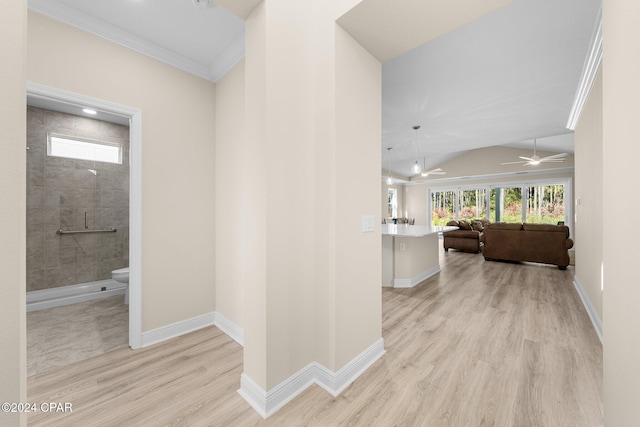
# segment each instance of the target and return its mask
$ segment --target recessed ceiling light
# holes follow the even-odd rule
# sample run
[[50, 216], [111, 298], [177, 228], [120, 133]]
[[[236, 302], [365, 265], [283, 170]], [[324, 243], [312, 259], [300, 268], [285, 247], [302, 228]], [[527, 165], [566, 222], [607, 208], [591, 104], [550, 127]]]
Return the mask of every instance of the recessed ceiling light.
[[85, 108], [83, 110], [84, 113], [92, 115], [96, 115], [97, 113], [96, 111], [91, 109]]

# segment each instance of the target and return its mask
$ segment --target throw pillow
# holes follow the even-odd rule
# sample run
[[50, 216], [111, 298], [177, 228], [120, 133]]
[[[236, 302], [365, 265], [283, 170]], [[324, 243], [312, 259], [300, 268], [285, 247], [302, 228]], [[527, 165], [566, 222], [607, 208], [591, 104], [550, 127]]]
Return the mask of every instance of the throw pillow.
[[471, 230], [471, 225], [467, 222], [463, 220], [460, 220], [459, 223], [459, 228], [462, 230]]
[[484, 227], [482, 222], [478, 220], [474, 220], [471, 224], [472, 229], [476, 231], [481, 232], [484, 230]]

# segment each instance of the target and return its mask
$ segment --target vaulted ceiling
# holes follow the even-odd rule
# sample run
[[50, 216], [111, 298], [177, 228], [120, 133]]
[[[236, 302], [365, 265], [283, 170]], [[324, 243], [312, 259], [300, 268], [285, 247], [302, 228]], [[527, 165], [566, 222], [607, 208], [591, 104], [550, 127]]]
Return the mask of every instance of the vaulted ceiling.
[[[382, 140], [383, 168], [403, 176], [410, 175], [409, 168], [416, 158], [429, 169], [473, 149], [502, 145], [531, 148], [533, 139], [538, 138], [538, 149], [549, 152], [573, 152], [573, 138], [566, 125], [599, 13], [600, 0], [487, 0], [485, 7], [490, 13], [480, 16], [481, 10], [464, 11], [470, 22], [450, 32], [438, 29], [439, 17], [435, 7], [432, 14], [412, 16], [410, 26], [419, 30], [421, 25], [431, 32], [433, 40], [396, 56], [398, 48], [371, 35], [359, 34], [355, 21], [363, 22], [362, 15], [346, 14], [340, 23], [383, 61]], [[189, 0], [29, 0], [29, 8], [93, 33], [214, 82], [238, 62], [244, 55], [244, 27], [242, 19], [221, 7], [199, 8]], [[397, 25], [384, 27], [384, 21], [377, 21], [378, 38], [383, 30], [391, 32], [384, 39], [404, 37]], [[378, 0], [366, 0], [374, 11], [388, 6], [389, 2]], [[417, 133], [411, 128], [415, 125], [422, 126]], [[431, 1], [434, 7], [443, 2]], [[393, 10], [402, 9], [394, 4]]]
[[[600, 5], [599, 0], [519, 0], [383, 64], [383, 127], [382, 150], [385, 157], [388, 146], [394, 148], [388, 161], [392, 171], [405, 176], [410, 175], [409, 169], [416, 156], [430, 168], [472, 149], [500, 145], [533, 149], [533, 138], [538, 139], [538, 149], [551, 152], [573, 152], [573, 138], [566, 126], [587, 55]], [[414, 125], [421, 125], [417, 138], [417, 146]]]

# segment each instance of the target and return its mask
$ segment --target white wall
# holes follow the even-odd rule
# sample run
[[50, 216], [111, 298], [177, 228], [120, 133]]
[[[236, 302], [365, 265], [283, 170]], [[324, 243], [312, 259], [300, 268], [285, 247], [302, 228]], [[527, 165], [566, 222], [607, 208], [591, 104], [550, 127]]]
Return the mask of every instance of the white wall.
[[585, 242], [581, 245], [576, 245], [575, 278], [585, 292], [597, 314], [599, 320], [603, 321], [603, 294], [601, 288], [601, 270], [603, 259], [603, 137], [602, 71], [600, 70], [591, 90], [575, 129], [575, 157], [576, 161], [575, 200], [581, 202], [575, 204], [575, 231], [576, 241]]
[[269, 168], [265, 176], [266, 208], [266, 272], [267, 338], [268, 390], [304, 367], [314, 359], [314, 331], [315, 249], [315, 196], [314, 155], [315, 151], [314, 80], [313, 50], [308, 47], [313, 43], [314, 31], [313, 13], [309, 3], [295, 0], [267, 1], [266, 31], [263, 35], [266, 39], [265, 79], [266, 101], [265, 107], [266, 131], [262, 138], [267, 150], [264, 160]]
[[640, 199], [637, 195], [638, 187], [638, 159], [640, 155], [638, 140], [640, 133], [640, 78], [640, 25], [640, 2], [633, 0], [603, 0], [603, 9], [603, 238], [604, 280], [603, 313], [604, 319], [604, 392], [605, 424], [611, 427], [640, 425], [640, 406], [639, 402], [640, 376], [640, 334], [637, 329], [640, 324], [640, 311], [638, 307], [640, 296], [637, 267], [640, 251], [634, 243], [640, 241], [640, 227], [620, 227], [620, 222], [628, 221], [635, 213], [640, 211]]
[[216, 312], [220, 313], [240, 327], [243, 325], [243, 285], [246, 279], [247, 264], [241, 242], [246, 239], [241, 238], [246, 231], [247, 225], [243, 204], [246, 194], [239, 182], [245, 182], [246, 175], [241, 173], [243, 163], [246, 159], [244, 155], [245, 80], [244, 59], [216, 83], [216, 157], [215, 168], [216, 180], [215, 193], [217, 202], [215, 212], [216, 253], [215, 257], [216, 297]]
[[[251, 257], [243, 259], [244, 266], [255, 265], [255, 271], [246, 282], [244, 315], [245, 341], [244, 373], [265, 390], [269, 390], [312, 361], [314, 348], [313, 324], [314, 270], [314, 222], [313, 140], [314, 122], [310, 94], [314, 72], [305, 47], [312, 41], [313, 27], [309, 22], [309, 13], [301, 3], [292, 1], [262, 2], [251, 14], [246, 23], [245, 89], [246, 97], [247, 162], [253, 171], [246, 171], [248, 178], [242, 185], [243, 196], [251, 200], [249, 217], [252, 233], [245, 236], [243, 243]], [[280, 25], [288, 16], [297, 16], [292, 25]]]
[[214, 311], [214, 195], [215, 85], [110, 42], [35, 13], [28, 13], [28, 58], [27, 79], [33, 82], [140, 109], [142, 113], [142, 328], [146, 331]]
[[[0, 326], [0, 341], [2, 348], [0, 355], [0, 402], [26, 402], [26, 288], [26, 130], [25, 62], [26, 58], [26, 1], [11, 1], [3, 3], [0, 20], [0, 91], [2, 98], [0, 105], [0, 199], [0, 236]], [[26, 425], [26, 414], [0, 412], [0, 426]]]
[[241, 169], [246, 176], [240, 178], [240, 190], [249, 202], [248, 222], [252, 231], [241, 244], [251, 256], [240, 262], [255, 265], [245, 282], [243, 311], [245, 334], [245, 374], [265, 390], [270, 390], [315, 360], [335, 372], [381, 337], [380, 265], [381, 243], [379, 233], [361, 233], [362, 215], [374, 215], [379, 221], [379, 184], [380, 98], [381, 85], [380, 64], [333, 21], [339, 2], [302, 2], [291, 0], [259, 4], [246, 21], [245, 93], [246, 154], [245, 162], [251, 169]]
[[403, 189], [404, 197], [404, 208], [407, 213], [408, 217], [415, 218], [415, 225], [428, 225], [428, 211], [427, 207], [429, 186], [425, 184], [420, 185], [405, 185]]
[[245, 266], [250, 259], [251, 268], [246, 270], [243, 283], [245, 297], [243, 301], [244, 355], [244, 373], [265, 389], [267, 388], [267, 308], [266, 301], [267, 295], [266, 220], [266, 187], [265, 183], [267, 170], [266, 161], [267, 148], [262, 139], [266, 129], [266, 90], [262, 79], [266, 58], [266, 41], [262, 36], [265, 30], [265, 3], [261, 2], [253, 11], [245, 22], [245, 142], [242, 147], [244, 158], [240, 168], [242, 178], [238, 183], [238, 191], [243, 194], [243, 203], [241, 218], [245, 225], [245, 232], [239, 235], [242, 258], [238, 261]]
[[[335, 362], [327, 367], [336, 371], [382, 337], [381, 322], [381, 252], [380, 221], [376, 214], [381, 184], [379, 176], [381, 133], [381, 64], [345, 31], [337, 25], [335, 29], [336, 45], [336, 158], [336, 218], [335, 241], [336, 277], [335, 286], [336, 298], [335, 315], [336, 319]], [[365, 233], [361, 231], [362, 215], [375, 215], [376, 232]], [[324, 224], [321, 217], [318, 224]]]

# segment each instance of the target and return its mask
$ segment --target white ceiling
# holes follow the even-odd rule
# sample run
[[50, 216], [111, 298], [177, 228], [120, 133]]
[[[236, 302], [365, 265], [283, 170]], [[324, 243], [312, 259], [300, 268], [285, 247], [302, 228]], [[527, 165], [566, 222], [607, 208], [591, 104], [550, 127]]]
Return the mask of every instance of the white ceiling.
[[[407, 177], [416, 155], [414, 150], [415, 134], [411, 126], [420, 125], [417, 142], [418, 158], [432, 168], [471, 149], [500, 145], [531, 148], [533, 138], [538, 138], [538, 150], [553, 152], [573, 152], [573, 138], [566, 126], [600, 7], [600, 0], [515, 0], [510, 4], [383, 63], [382, 138], [383, 168]], [[244, 26], [242, 20], [221, 7], [200, 10], [189, 0], [29, 0], [30, 9], [90, 32], [209, 80], [216, 81], [244, 56]], [[385, 5], [386, 0], [366, 0], [375, 10]], [[512, 0], [492, 0], [494, 9]], [[410, 24], [419, 26], [422, 22], [412, 17]], [[423, 25], [436, 22], [433, 17], [427, 17]], [[387, 147], [393, 147], [391, 156], [387, 156]], [[344, 24], [349, 28], [347, 15]]]
[[385, 0], [363, 0], [338, 19], [338, 23], [353, 37], [382, 63], [435, 39], [481, 17], [513, 2], [515, 0], [468, 0], [464, 1], [428, 0], [405, 0], [401, 2]]

